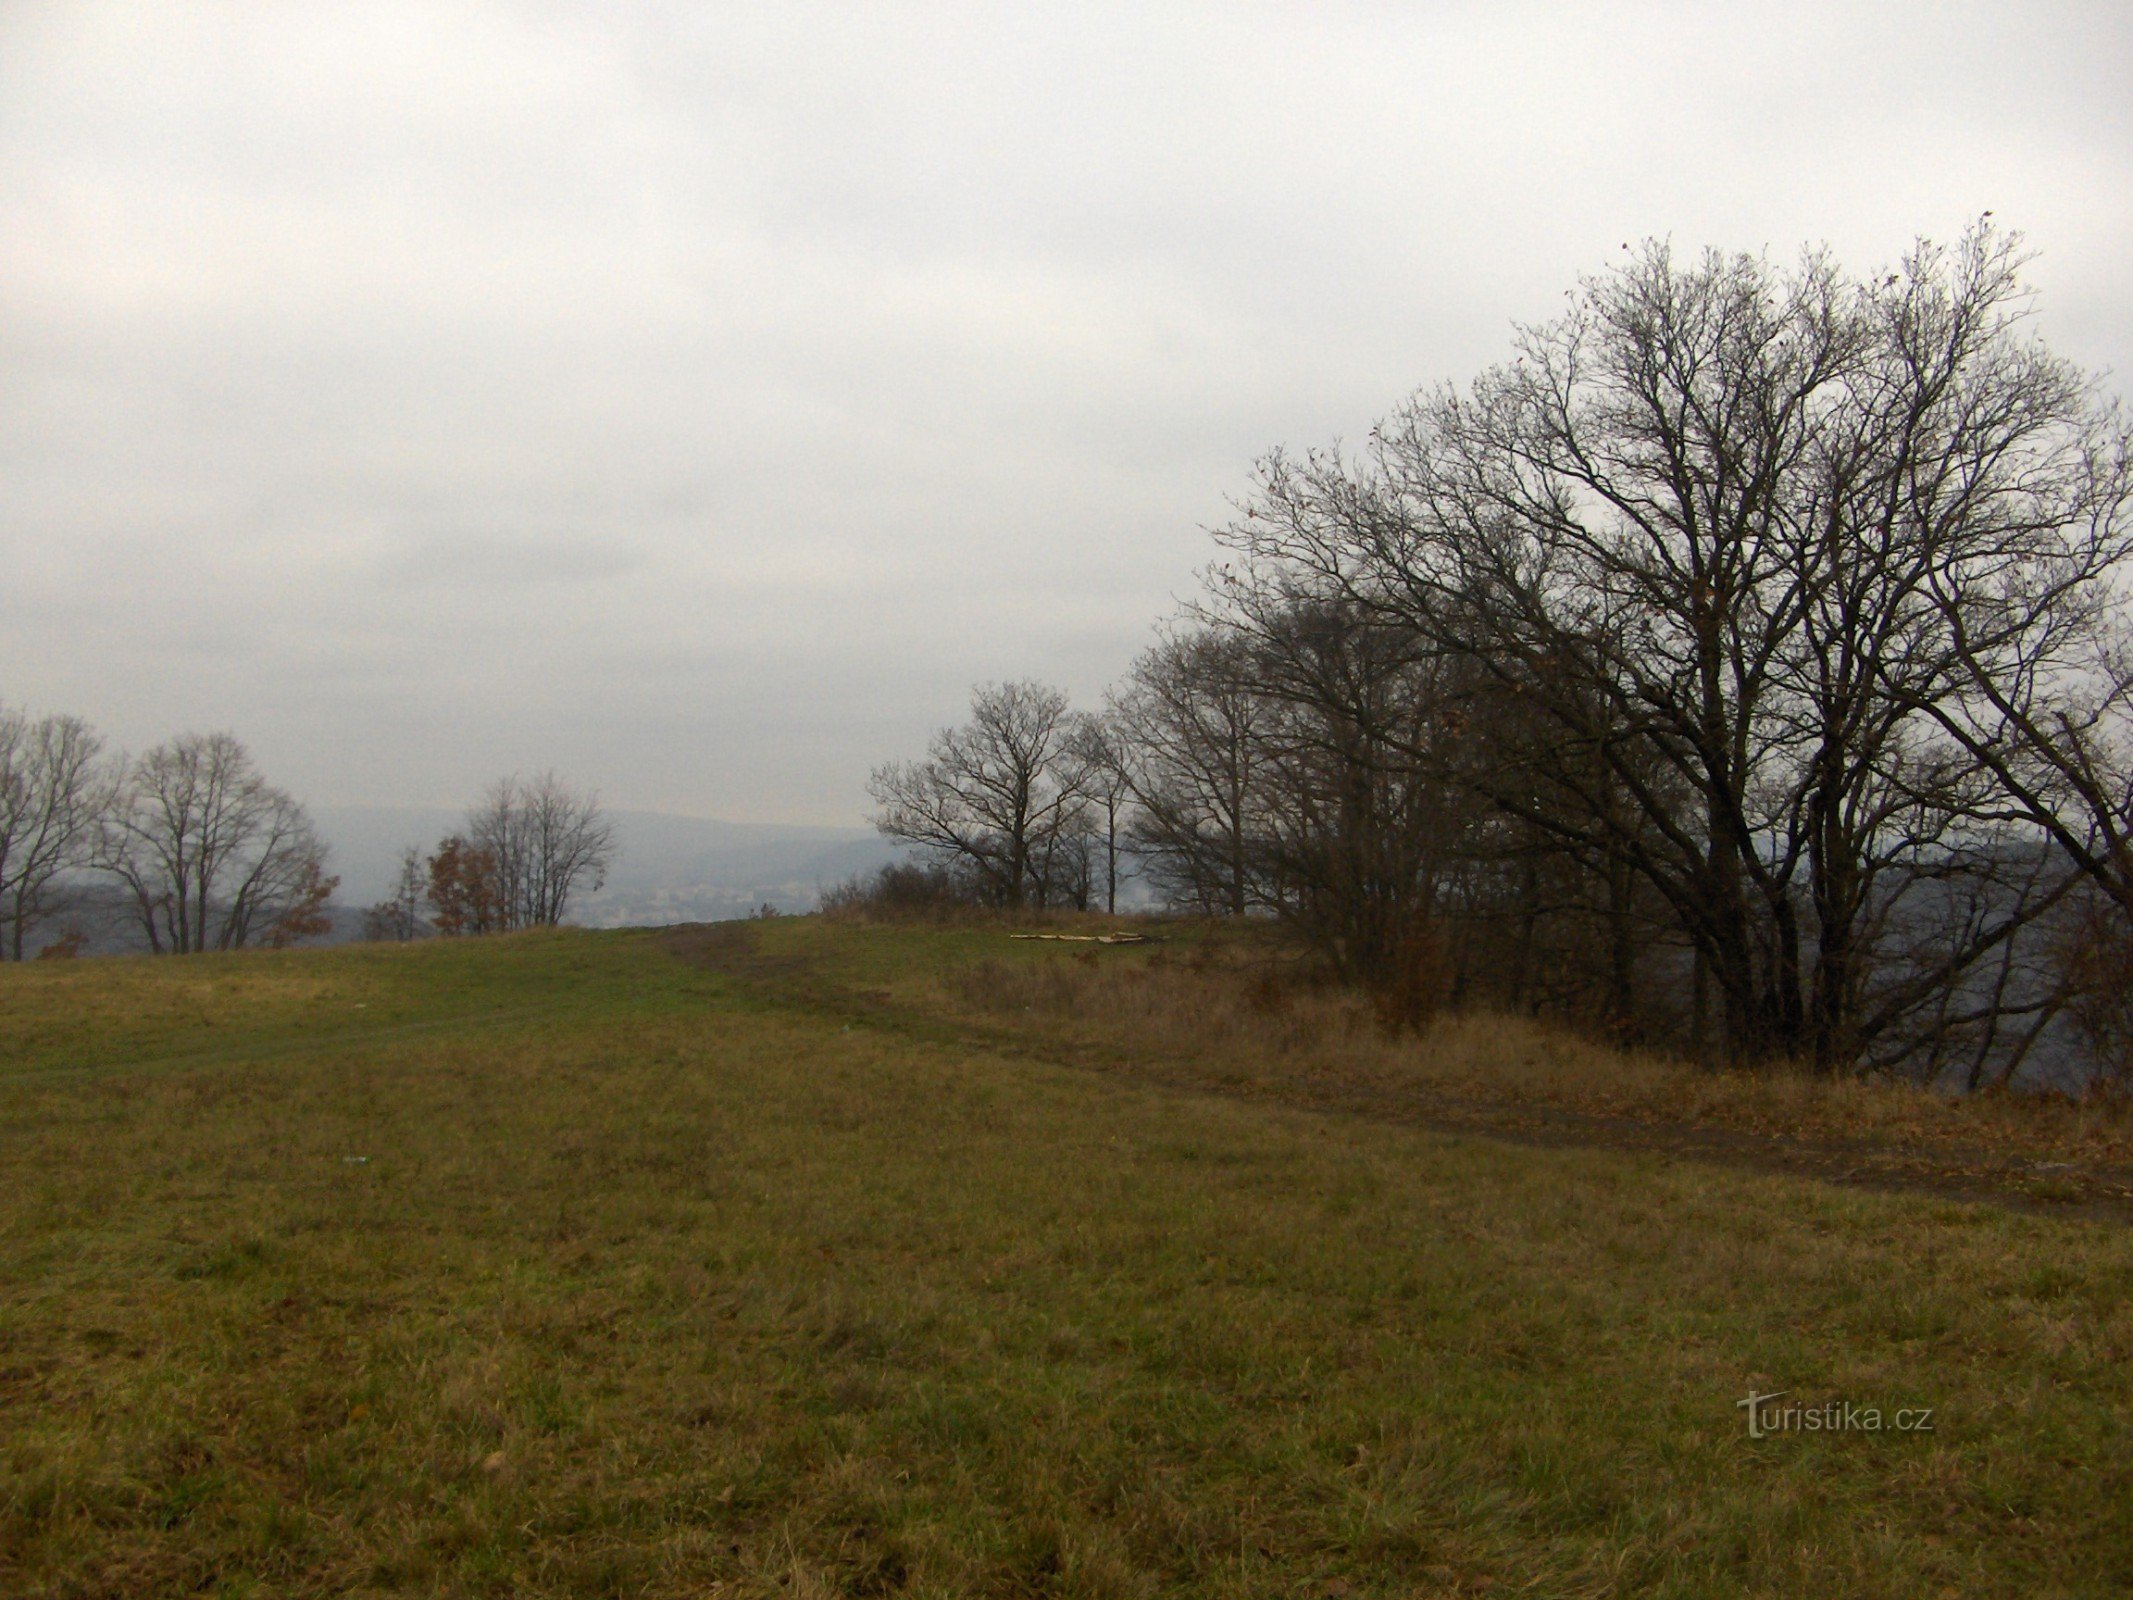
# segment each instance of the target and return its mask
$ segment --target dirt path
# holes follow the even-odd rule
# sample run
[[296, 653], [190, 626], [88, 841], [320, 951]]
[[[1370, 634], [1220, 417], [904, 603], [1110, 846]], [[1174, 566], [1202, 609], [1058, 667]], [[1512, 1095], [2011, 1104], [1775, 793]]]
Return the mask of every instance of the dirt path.
[[763, 952], [749, 924], [736, 922], [675, 929], [666, 945], [680, 959], [718, 971], [760, 999], [851, 1025], [1188, 1092], [1217, 1094], [1326, 1114], [1352, 1116], [1536, 1147], [1599, 1149], [1647, 1153], [1881, 1190], [1921, 1194], [2057, 1215], [2133, 1224], [2133, 1169], [2090, 1162], [2029, 1160], [1986, 1149], [1877, 1139], [1839, 1140], [1793, 1137], [1701, 1121], [1663, 1121], [1603, 1115], [1533, 1101], [1457, 1094], [1410, 1079], [1326, 1074], [1273, 1082], [1230, 1078], [1190, 1060], [1154, 1057], [1145, 1049], [1032, 1036], [1015, 1028], [898, 1005], [888, 994], [841, 985], [807, 958]]

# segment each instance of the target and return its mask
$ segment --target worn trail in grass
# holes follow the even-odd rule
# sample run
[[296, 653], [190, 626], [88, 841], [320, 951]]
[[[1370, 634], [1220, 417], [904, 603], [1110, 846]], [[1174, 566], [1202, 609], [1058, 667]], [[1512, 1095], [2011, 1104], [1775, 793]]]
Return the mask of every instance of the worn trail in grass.
[[1709, 1073], [1679, 1062], [1624, 1053], [1521, 1018], [1447, 1016], [1420, 1037], [1386, 1035], [1361, 996], [1296, 983], [1297, 954], [1270, 930], [1170, 923], [1181, 957], [1158, 942], [1131, 948], [1017, 951], [1010, 940], [1043, 938], [976, 919], [959, 927], [848, 923], [829, 936], [817, 922], [715, 924], [676, 930], [667, 938], [682, 959], [720, 971], [757, 998], [933, 1041], [979, 1047], [1173, 1087], [1195, 1089], [1522, 1143], [1657, 1153], [1868, 1187], [2133, 1223], [2133, 1119], [2123, 1102], [1999, 1095], [1952, 1097], [1900, 1084], [1818, 1080], [1796, 1074]]
[[[877, 1028], [675, 956], [652, 935], [567, 934], [445, 945], [0, 972], [0, 1591], [12, 1594], [1599, 1594], [2112, 1595], [2133, 1587], [2133, 1482], [2121, 1448], [2133, 1400], [2133, 1243], [2124, 1229], [1612, 1152], [1533, 1149], [1090, 1074], [972, 1043], [958, 1018]], [[1751, 1389], [1934, 1412], [1932, 1432], [1748, 1437], [1736, 1402]], [[851, 975], [888, 993], [945, 958], [885, 939], [842, 947]], [[778, 939], [857, 940], [813, 923]]]

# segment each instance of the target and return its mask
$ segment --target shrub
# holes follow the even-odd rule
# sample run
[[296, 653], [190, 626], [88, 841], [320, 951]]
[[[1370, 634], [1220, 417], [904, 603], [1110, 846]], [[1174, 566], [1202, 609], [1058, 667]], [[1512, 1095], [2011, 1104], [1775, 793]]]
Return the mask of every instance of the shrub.
[[968, 874], [946, 864], [889, 863], [870, 876], [861, 873], [821, 892], [821, 909], [828, 914], [914, 918], [980, 906], [985, 903], [979, 884]]

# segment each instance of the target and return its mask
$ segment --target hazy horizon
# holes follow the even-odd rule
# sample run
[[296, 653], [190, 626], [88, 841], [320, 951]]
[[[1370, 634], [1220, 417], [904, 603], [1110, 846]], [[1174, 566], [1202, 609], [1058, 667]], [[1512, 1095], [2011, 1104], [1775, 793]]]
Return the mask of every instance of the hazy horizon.
[[[572, 901], [572, 920], [618, 925], [739, 917], [768, 902], [783, 911], [812, 909], [818, 889], [869, 873], [901, 852], [868, 826], [750, 823], [631, 809], [610, 809], [616, 852], [601, 889], [582, 888]], [[441, 806], [349, 805], [326, 803], [309, 808], [329, 851], [327, 869], [339, 879], [333, 900], [346, 907], [365, 907], [390, 895], [403, 848], [414, 846], [427, 857], [447, 834], [464, 829], [464, 812]]]
[[1989, 211], [2038, 250], [2039, 329], [2058, 352], [2096, 370], [2133, 365], [2124, 265], [2133, 241], [2133, 15], [2118, 6], [1595, 6], [1043, 8], [634, 6], [577, 13], [516, 5], [229, 7], [15, 4], [0, 10], [0, 598], [0, 701], [79, 714], [135, 750], [185, 729], [233, 729], [272, 779], [316, 807], [462, 807], [494, 776], [553, 767], [620, 809], [738, 822], [862, 825], [869, 767], [916, 751], [980, 680], [1041, 677], [1090, 703], [1214, 552], [1206, 538], [1264, 450], [1356, 438], [1416, 386], [1466, 378], [1507, 354], [1512, 322], [1549, 317], [1573, 282], [1642, 237], [1790, 256], [1817, 241], [1862, 274]]

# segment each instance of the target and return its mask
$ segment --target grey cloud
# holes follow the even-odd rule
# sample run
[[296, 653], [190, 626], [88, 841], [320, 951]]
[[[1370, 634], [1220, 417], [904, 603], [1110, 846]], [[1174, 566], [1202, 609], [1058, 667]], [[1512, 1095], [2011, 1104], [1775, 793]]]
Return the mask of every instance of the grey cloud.
[[615, 541], [516, 537], [502, 533], [444, 534], [408, 538], [380, 563], [380, 577], [390, 587], [430, 588], [436, 586], [478, 585], [491, 590], [550, 584], [591, 585], [629, 573], [645, 564], [645, 554]]
[[1359, 435], [1412, 385], [1471, 374], [1629, 238], [1778, 250], [1821, 239], [1860, 269], [1990, 207], [2037, 243], [2046, 336], [2091, 367], [2133, 363], [2122, 263], [2133, 246], [2129, 17], [2119, 5], [1090, 6], [364, 5], [270, 8], [48, 4], [0, 8], [0, 695], [82, 712], [136, 745], [183, 725], [238, 727], [279, 779], [322, 801], [455, 804], [494, 771], [555, 764], [626, 804], [768, 819], [851, 821], [869, 764], [914, 747], [975, 679], [1035, 672], [1089, 697], [1122, 667], [1209, 553], [1204, 537], [1265, 447]]

